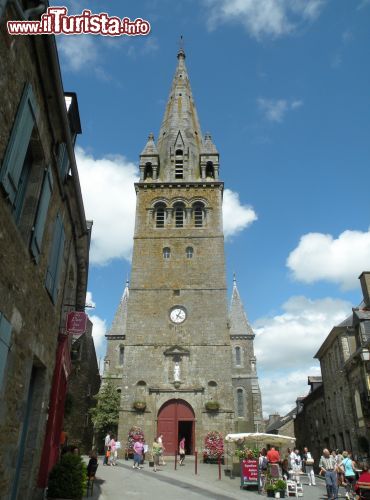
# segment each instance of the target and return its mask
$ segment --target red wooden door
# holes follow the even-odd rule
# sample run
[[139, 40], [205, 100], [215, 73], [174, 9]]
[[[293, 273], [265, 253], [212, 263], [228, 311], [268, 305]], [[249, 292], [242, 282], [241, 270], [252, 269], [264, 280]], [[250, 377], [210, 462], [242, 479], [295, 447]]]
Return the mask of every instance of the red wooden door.
[[[159, 411], [158, 416], [158, 435], [163, 434], [163, 443], [165, 450], [165, 454], [174, 454], [175, 450], [177, 450], [178, 442], [178, 421], [190, 421], [194, 422], [195, 418], [194, 412], [189, 404], [182, 400], [170, 400], [163, 405]], [[193, 435], [194, 437], [194, 430]]]

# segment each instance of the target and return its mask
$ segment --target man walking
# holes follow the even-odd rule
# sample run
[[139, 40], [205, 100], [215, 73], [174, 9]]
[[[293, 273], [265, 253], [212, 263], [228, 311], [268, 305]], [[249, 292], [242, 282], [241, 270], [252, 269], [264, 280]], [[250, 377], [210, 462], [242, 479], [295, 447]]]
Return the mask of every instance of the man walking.
[[328, 497], [328, 500], [338, 500], [337, 472], [337, 466], [335, 457], [330, 454], [329, 449], [323, 449], [323, 454], [320, 459], [319, 465], [320, 469], [320, 474], [325, 474], [325, 479]]
[[111, 440], [110, 431], [108, 431], [106, 437], [105, 435], [104, 444], [104, 456], [103, 465], [108, 465], [108, 457], [107, 453], [109, 449], [109, 445]]

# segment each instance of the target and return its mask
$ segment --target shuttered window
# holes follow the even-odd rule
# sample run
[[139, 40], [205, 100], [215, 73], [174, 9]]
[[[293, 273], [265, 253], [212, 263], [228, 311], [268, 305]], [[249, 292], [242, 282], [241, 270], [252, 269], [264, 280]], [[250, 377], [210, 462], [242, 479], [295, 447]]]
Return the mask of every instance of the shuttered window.
[[55, 221], [52, 245], [50, 250], [48, 266], [46, 276], [46, 281], [45, 285], [54, 303], [56, 302], [58, 293], [60, 275], [65, 239], [65, 234], [62, 220], [59, 213]]
[[7, 195], [11, 204], [14, 205], [20, 185], [21, 176], [33, 128], [36, 122], [38, 114], [38, 109], [31, 85], [26, 84], [18, 109], [0, 172], [0, 182]]
[[0, 312], [0, 391], [1, 391], [4, 379], [8, 355], [10, 349], [11, 331], [11, 324], [7, 320], [4, 315]]
[[52, 172], [50, 165], [45, 171], [41, 193], [34, 226], [31, 241], [31, 252], [37, 263], [40, 257], [42, 240], [47, 216], [48, 209], [53, 187], [53, 183]]

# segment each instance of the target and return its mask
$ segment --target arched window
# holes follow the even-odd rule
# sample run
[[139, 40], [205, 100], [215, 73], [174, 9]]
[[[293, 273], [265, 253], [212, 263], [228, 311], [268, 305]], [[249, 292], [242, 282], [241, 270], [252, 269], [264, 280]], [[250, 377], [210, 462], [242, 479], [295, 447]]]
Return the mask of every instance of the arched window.
[[163, 247], [163, 258], [165, 259], [169, 259], [171, 255], [171, 251], [169, 247], [165, 247], [164, 249]]
[[155, 217], [156, 227], [159, 228], [164, 228], [165, 218], [165, 205], [163, 204], [161, 204], [157, 206], [155, 212]]
[[244, 415], [244, 394], [243, 389], [239, 388], [238, 390], [237, 388], [237, 416], [239, 417], [243, 417]]
[[183, 151], [179, 149], [175, 151], [175, 178], [178, 179], [183, 179]]
[[124, 346], [120, 346], [119, 351], [119, 365], [122, 366], [123, 366], [124, 362]]
[[189, 259], [193, 257], [193, 247], [190, 247], [190, 246], [186, 248], [186, 257]]
[[210, 178], [214, 178], [214, 167], [212, 162], [210, 161], [208, 161], [206, 165], [206, 177]]
[[183, 206], [181, 205], [177, 205], [175, 208], [175, 225], [177, 228], [181, 228], [184, 227], [185, 211]]
[[149, 178], [152, 179], [153, 177], [153, 172], [152, 165], [149, 161], [147, 164], [146, 162], [144, 173], [144, 180]]
[[203, 227], [204, 221], [204, 206], [200, 203], [198, 203], [194, 205], [194, 223], [195, 227]]
[[235, 362], [236, 366], [240, 366], [241, 364], [241, 349], [238, 345], [236, 348], [235, 346]]

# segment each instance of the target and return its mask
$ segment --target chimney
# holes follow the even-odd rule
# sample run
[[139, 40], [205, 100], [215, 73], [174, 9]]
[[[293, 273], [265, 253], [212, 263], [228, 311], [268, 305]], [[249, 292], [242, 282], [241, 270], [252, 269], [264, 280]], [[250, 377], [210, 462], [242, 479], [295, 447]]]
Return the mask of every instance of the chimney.
[[277, 413], [273, 414], [270, 414], [268, 418], [268, 426], [272, 425], [272, 424], [280, 419], [280, 415]]
[[366, 307], [370, 307], [370, 271], [364, 271], [359, 277], [361, 285], [363, 295], [363, 299], [365, 303]]

